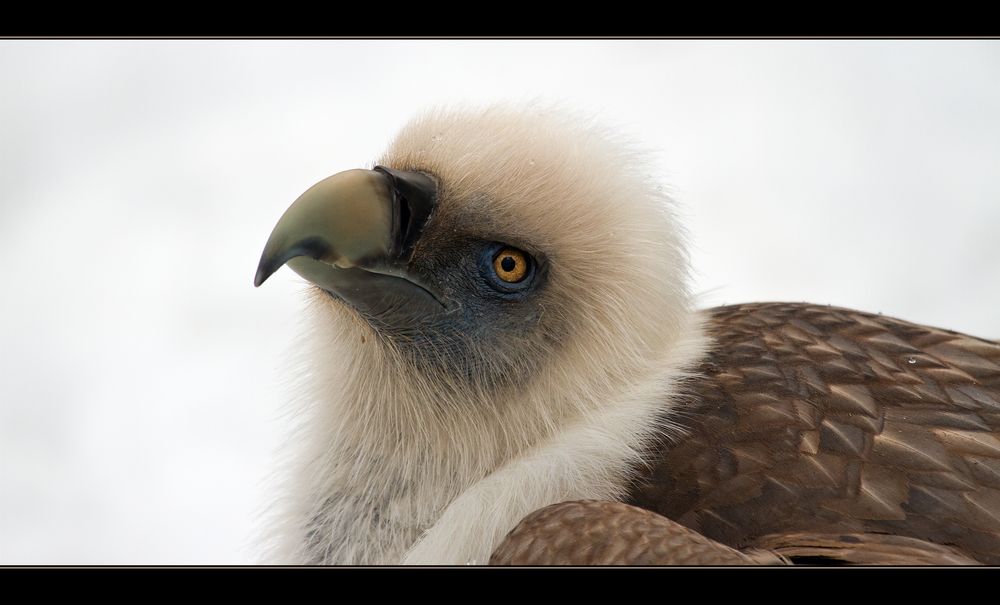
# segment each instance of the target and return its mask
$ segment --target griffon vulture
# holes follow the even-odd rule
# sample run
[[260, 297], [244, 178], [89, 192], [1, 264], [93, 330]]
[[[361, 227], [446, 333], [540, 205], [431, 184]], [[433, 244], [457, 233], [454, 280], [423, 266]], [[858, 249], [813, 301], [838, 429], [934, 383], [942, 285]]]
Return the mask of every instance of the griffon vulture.
[[254, 282], [258, 286], [285, 263], [310, 283], [310, 329], [304, 345], [307, 383], [293, 455], [272, 535], [273, 561], [299, 564], [774, 563], [833, 561], [860, 563], [1000, 563], [1000, 343], [855, 311], [808, 304], [761, 303], [697, 311], [689, 294], [687, 256], [670, 201], [651, 178], [641, 156], [611, 134], [557, 112], [496, 107], [479, 111], [439, 111], [407, 124], [372, 170], [341, 171], [311, 187], [281, 216], [265, 247]]

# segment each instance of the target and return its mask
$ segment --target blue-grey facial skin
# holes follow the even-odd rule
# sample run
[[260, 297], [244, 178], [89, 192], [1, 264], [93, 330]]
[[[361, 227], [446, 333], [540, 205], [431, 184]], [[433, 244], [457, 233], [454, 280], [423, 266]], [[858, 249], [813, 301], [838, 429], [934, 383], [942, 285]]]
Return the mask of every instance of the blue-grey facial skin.
[[505, 243], [482, 239], [474, 235], [450, 233], [448, 237], [435, 237], [435, 225], [431, 224], [407, 266], [407, 274], [436, 293], [444, 307], [442, 312], [402, 317], [397, 309], [390, 307], [383, 313], [361, 312], [378, 335], [391, 341], [411, 363], [426, 372], [446, 372], [449, 377], [462, 377], [479, 387], [491, 389], [522, 384], [534, 369], [534, 352], [551, 347], [561, 331], [557, 321], [542, 322], [548, 279], [548, 266], [544, 257], [532, 254], [530, 271], [519, 284], [503, 285], [493, 272], [493, 259]]

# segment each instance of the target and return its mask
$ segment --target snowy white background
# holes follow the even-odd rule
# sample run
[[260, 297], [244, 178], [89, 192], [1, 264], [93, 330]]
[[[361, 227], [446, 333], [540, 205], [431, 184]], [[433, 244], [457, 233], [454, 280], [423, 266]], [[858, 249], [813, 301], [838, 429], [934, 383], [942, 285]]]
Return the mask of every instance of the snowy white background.
[[275, 221], [297, 195], [323, 176], [370, 162], [412, 114], [435, 103], [544, 99], [595, 114], [658, 152], [658, 175], [682, 203], [704, 305], [757, 300], [802, 300], [854, 307], [996, 338], [1000, 333], [1000, 41], [5, 41], [0, 47], [0, 563], [252, 563], [255, 513], [267, 499], [262, 485], [284, 426], [282, 363], [297, 328], [302, 281], [285, 269], [256, 291], [251, 284], [260, 251]]

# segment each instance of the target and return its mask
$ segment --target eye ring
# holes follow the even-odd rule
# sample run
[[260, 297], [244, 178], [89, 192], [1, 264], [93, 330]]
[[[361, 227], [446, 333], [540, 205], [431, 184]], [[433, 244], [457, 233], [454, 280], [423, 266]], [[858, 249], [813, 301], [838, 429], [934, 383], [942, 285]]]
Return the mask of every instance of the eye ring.
[[507, 244], [497, 242], [487, 246], [483, 251], [479, 261], [481, 275], [492, 288], [500, 293], [512, 295], [525, 293], [531, 285], [536, 274], [537, 264], [534, 258], [526, 252]]

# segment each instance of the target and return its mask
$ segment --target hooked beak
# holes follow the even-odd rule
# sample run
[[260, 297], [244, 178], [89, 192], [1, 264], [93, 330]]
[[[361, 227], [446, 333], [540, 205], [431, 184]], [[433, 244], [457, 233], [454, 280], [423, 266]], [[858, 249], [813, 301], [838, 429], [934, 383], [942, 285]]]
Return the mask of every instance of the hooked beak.
[[258, 287], [285, 263], [298, 274], [336, 297], [344, 300], [368, 317], [380, 317], [395, 322], [401, 319], [417, 319], [421, 316], [445, 309], [442, 301], [423, 280], [411, 274], [407, 266], [416, 243], [435, 204], [437, 187], [431, 176], [418, 172], [400, 171], [379, 166], [372, 170], [348, 170], [324, 179], [306, 191], [287, 209], [274, 228], [262, 254], [254, 281]]

